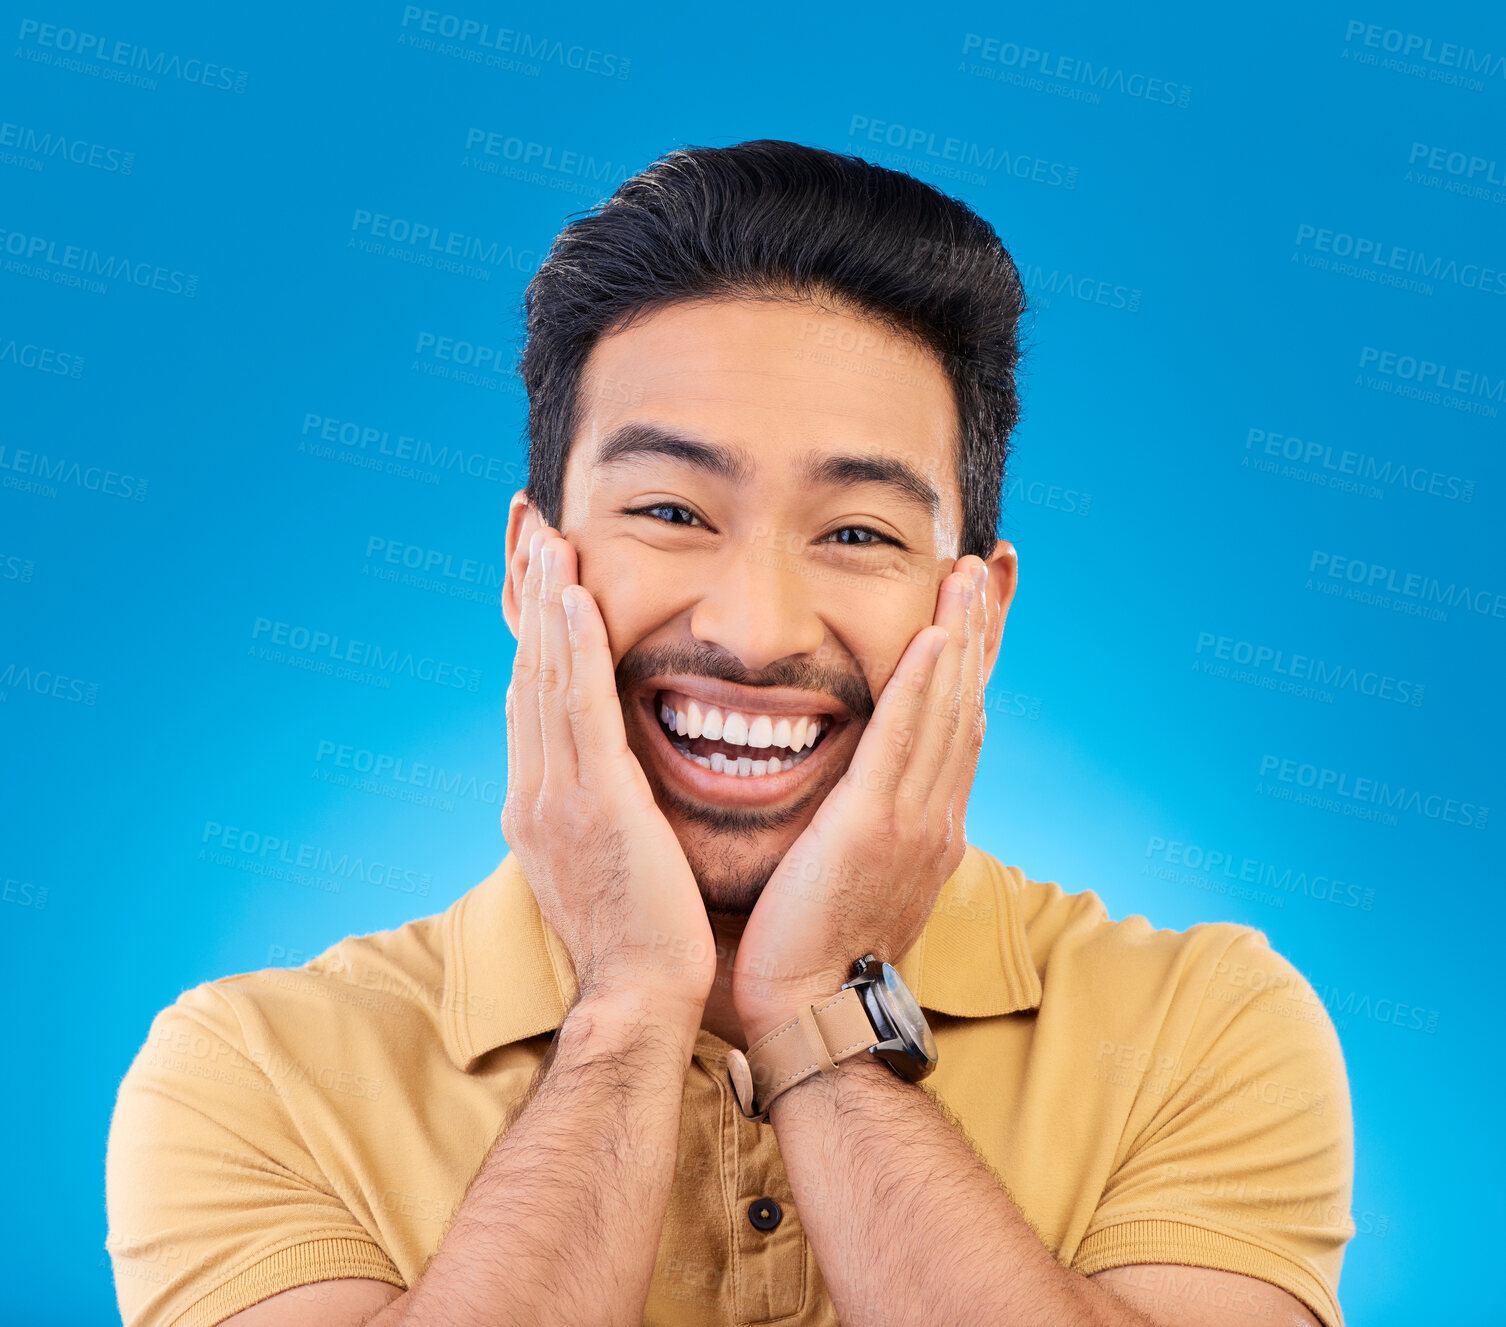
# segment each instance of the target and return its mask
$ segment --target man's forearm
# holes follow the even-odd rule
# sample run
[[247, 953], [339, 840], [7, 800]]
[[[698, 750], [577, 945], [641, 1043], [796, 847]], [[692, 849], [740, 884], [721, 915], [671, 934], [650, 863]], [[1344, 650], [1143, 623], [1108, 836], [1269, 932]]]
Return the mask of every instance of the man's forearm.
[[438, 1250], [418, 1283], [370, 1322], [369, 1327], [468, 1327], [472, 1324], [640, 1323], [673, 1177], [684, 1083], [699, 1023], [699, 1011], [674, 1004], [656, 1009], [650, 996], [585, 1000], [570, 1011], [553, 1047], [553, 1059], [533, 1095], [483, 1163]]
[[1103, 1288], [1061, 1266], [1033, 1232], [1002, 1185], [921, 1086], [902, 1081], [878, 1060], [857, 1056], [832, 1074], [817, 1074], [776, 1097], [770, 1114], [798, 1213], [843, 1327], [902, 1327], [977, 1321], [1016, 1327], [1145, 1327], [1147, 1319]]

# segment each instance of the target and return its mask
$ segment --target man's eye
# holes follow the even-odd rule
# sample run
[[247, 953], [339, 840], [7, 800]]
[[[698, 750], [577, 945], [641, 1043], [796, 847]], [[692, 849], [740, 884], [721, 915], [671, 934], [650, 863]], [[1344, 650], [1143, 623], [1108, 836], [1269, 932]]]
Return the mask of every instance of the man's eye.
[[868, 527], [854, 526], [846, 526], [834, 531], [821, 542], [835, 542], [850, 546], [860, 547], [881, 544], [896, 544], [896, 541]]
[[[704, 522], [689, 508], [679, 504], [661, 503], [626, 510], [625, 514], [646, 516], [665, 524], [705, 528]], [[900, 546], [896, 540], [868, 527], [858, 526], [841, 527], [819, 541], [823, 543], [832, 542], [851, 547], [870, 547], [880, 545]]]
[[699, 518], [686, 507], [676, 504], [657, 504], [650, 506], [632, 509], [627, 514], [643, 514], [667, 524], [687, 525], [700, 524]]

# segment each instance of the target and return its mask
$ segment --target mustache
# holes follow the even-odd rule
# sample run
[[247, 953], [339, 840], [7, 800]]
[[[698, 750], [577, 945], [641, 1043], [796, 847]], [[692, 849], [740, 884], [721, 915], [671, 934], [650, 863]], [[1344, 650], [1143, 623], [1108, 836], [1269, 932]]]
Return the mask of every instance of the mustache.
[[749, 687], [785, 687], [834, 697], [859, 719], [868, 720], [876, 705], [864, 678], [798, 658], [783, 658], [756, 672], [745, 668], [732, 654], [702, 642], [674, 644], [641, 645], [628, 649], [614, 670], [619, 698], [624, 698], [633, 687], [661, 674], [695, 675]]

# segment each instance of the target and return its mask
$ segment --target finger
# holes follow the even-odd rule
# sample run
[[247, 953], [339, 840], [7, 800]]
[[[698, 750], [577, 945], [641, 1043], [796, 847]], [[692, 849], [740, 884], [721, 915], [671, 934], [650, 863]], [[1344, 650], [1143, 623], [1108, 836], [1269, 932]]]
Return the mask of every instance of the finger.
[[881, 694], [856, 750], [846, 778], [868, 795], [893, 800], [923, 717], [924, 698], [936, 672], [938, 659], [948, 646], [946, 628], [935, 623], [922, 629], [910, 642]]
[[938, 780], [938, 792], [944, 794], [949, 787], [952, 791], [951, 805], [958, 816], [964, 812], [976, 773], [986, 726], [987, 704], [987, 640], [989, 628], [988, 599], [985, 591], [987, 572], [985, 564], [983, 579], [976, 601], [968, 658], [963, 668], [970, 679], [969, 691], [965, 694], [957, 734], [947, 763]]
[[536, 528], [530, 538], [520, 593], [519, 633], [515, 664], [515, 669], [520, 669], [530, 684], [536, 672], [538, 663], [538, 615], [537, 608], [542, 571], [538, 548], [545, 531]]
[[527, 567], [521, 589], [517, 647], [512, 678], [508, 691], [509, 749], [508, 779], [530, 789], [538, 789], [543, 773], [543, 756], [536, 690], [536, 677], [538, 665], [538, 621], [537, 602], [541, 569], [536, 551], [540, 533], [536, 531], [530, 542]]
[[923, 805], [932, 801], [938, 776], [954, 744], [967, 684], [966, 666], [972, 621], [972, 608], [976, 595], [968, 568], [961, 566], [943, 582], [935, 620], [949, 631], [948, 646], [938, 661], [936, 672], [922, 702], [919, 731], [906, 768], [902, 774], [901, 795]]
[[557, 787], [573, 785], [578, 776], [577, 750], [566, 699], [573, 671], [567, 623], [560, 601], [561, 588], [575, 581], [575, 557], [570, 544], [553, 530], [546, 530], [538, 548], [541, 569], [538, 615], [539, 660], [537, 693], [545, 782]]
[[608, 777], [621, 778], [623, 758], [630, 758], [607, 633], [600, 611], [591, 593], [578, 583], [568, 586], [562, 596], [562, 608], [567, 620], [569, 645], [572, 657], [571, 683], [567, 699], [567, 710], [582, 771], [599, 770]]

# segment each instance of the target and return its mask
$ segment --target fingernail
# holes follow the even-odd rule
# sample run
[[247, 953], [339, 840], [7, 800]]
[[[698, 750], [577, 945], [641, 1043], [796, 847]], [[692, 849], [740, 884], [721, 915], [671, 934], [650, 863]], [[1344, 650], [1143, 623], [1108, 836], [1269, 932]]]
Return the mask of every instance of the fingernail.
[[542, 530], [535, 530], [530, 537], [529, 546], [529, 557], [530, 563], [538, 555], [539, 545], [543, 535]]
[[541, 554], [543, 572], [548, 576], [554, 569], [556, 558], [556, 549], [552, 543], [548, 543], [543, 546]]
[[984, 588], [987, 578], [987, 569], [986, 564], [980, 564], [972, 569], [972, 578], [975, 585], [980, 589]]
[[561, 602], [569, 622], [572, 626], [576, 624], [578, 616], [583, 606], [583, 596], [579, 587], [571, 585], [564, 588], [561, 593]]
[[936, 659], [943, 650], [949, 639], [949, 632], [944, 631], [942, 635], [933, 639], [931, 650], [932, 658]]

